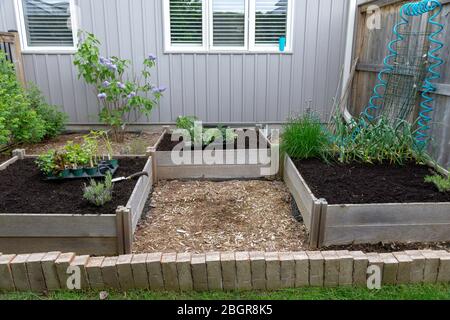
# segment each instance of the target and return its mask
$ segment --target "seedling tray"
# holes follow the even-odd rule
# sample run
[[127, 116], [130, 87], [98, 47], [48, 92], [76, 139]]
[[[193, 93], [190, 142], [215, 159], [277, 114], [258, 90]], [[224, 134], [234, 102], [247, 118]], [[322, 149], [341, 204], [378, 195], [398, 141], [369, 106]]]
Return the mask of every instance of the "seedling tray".
[[[47, 177], [44, 178], [44, 180], [49, 181], [60, 181], [65, 180], [86, 179], [90, 179], [101, 178], [105, 177], [105, 174], [101, 174], [98, 170], [96, 175], [90, 175], [85, 172], [81, 176], [77, 176], [71, 173], [67, 176], [63, 177], [59, 176]], [[116, 165], [109, 169], [109, 171], [113, 177], [115, 173], [118, 169], [120, 165]]]

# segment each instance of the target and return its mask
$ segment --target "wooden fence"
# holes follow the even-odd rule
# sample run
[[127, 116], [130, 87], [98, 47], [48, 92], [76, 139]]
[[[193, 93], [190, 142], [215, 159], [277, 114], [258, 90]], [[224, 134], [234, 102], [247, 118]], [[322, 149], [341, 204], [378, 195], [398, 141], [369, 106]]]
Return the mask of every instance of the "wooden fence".
[[22, 55], [20, 43], [19, 36], [17, 32], [0, 32], [0, 50], [6, 54], [6, 59], [15, 65], [15, 68], [18, 80], [24, 85], [26, 84], [24, 72]]
[[[367, 106], [377, 80], [378, 73], [383, 67], [383, 60], [388, 53], [387, 46], [393, 38], [392, 28], [399, 20], [399, 8], [408, 1], [398, 0], [375, 0], [373, 1], [360, 1], [357, 17], [354, 46], [354, 59], [358, 58], [358, 62], [353, 83], [349, 105], [349, 109], [353, 115], [359, 114]], [[432, 152], [441, 165], [450, 167], [450, 154], [449, 150], [450, 128], [450, 77], [449, 49], [450, 45], [450, 31], [448, 17], [450, 13], [450, 0], [441, 0], [443, 8], [442, 12], [436, 20], [444, 25], [444, 30], [438, 38], [445, 44], [440, 55], [446, 63], [440, 67], [441, 77], [438, 81], [435, 96], [435, 110], [433, 115], [434, 123], [431, 134], [434, 140]], [[380, 29], [371, 29], [367, 27], [373, 17], [373, 11], [368, 10], [373, 4], [380, 8]], [[414, 18], [413, 26], [421, 25], [421, 19], [428, 19], [427, 14], [420, 18]], [[417, 116], [418, 107], [415, 112]]]

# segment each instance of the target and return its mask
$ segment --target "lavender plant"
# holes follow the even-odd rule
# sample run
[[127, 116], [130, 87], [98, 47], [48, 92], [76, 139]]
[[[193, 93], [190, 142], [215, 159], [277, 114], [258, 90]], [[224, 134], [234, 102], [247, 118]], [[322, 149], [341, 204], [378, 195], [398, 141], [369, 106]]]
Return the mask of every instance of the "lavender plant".
[[138, 77], [130, 71], [131, 62], [114, 56], [109, 58], [100, 56], [100, 42], [93, 34], [85, 32], [81, 32], [78, 50], [75, 56], [74, 64], [78, 68], [79, 78], [83, 77], [86, 82], [95, 87], [97, 96], [102, 105], [102, 108], [99, 115], [100, 120], [111, 128], [113, 139], [119, 142], [123, 141], [125, 128], [130, 121], [131, 112], [135, 111], [139, 114], [150, 115], [151, 111], [158, 103], [166, 87], [156, 87], [150, 83], [151, 74], [150, 71], [156, 64], [156, 57], [150, 54], [143, 62], [143, 69]]

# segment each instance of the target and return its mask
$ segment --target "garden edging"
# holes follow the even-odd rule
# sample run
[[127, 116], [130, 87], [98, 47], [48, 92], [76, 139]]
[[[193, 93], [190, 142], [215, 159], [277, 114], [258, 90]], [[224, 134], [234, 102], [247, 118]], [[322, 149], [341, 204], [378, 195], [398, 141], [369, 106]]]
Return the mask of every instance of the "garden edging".
[[92, 257], [85, 255], [78, 256], [74, 253], [65, 253], [55, 252], [13, 255], [0, 254], [0, 291], [27, 291], [40, 292], [65, 289], [68, 276], [67, 267], [79, 267], [81, 272], [81, 289], [114, 289], [118, 290], [147, 289], [158, 291], [221, 291], [272, 290], [303, 287], [366, 286], [368, 266], [375, 265], [380, 267], [383, 285], [422, 283], [450, 283], [450, 253], [446, 251], [421, 250], [392, 253], [371, 253], [339, 251], [265, 252], [239, 252], [195, 254], [185, 253], [159, 253], [127, 255], [115, 257]]

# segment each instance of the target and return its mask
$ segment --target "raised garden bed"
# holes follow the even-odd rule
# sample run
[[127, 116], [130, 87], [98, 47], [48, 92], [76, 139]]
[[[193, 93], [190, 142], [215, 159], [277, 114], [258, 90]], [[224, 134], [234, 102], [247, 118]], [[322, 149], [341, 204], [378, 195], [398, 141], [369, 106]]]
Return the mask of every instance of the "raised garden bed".
[[[314, 160], [295, 162], [287, 156], [284, 163], [284, 178], [302, 214], [306, 226], [310, 233], [310, 244], [315, 247], [350, 244], [404, 242], [439, 242], [450, 241], [450, 195], [437, 192], [433, 185], [426, 185], [423, 178], [430, 173], [430, 168], [423, 166], [409, 165], [404, 167], [351, 165], [347, 166], [330, 165]], [[443, 168], [436, 168], [442, 173]]]
[[[166, 127], [155, 146], [149, 149], [149, 153], [154, 160], [154, 182], [161, 180], [186, 179], [255, 179], [264, 177], [264, 173], [270, 166], [264, 158], [270, 158], [272, 150], [272, 146], [264, 134], [260, 130], [256, 129], [255, 134], [258, 140], [256, 148], [246, 143], [244, 148], [239, 148], [237, 142], [229, 144], [227, 149], [222, 151], [186, 150], [179, 152], [180, 157], [184, 157], [189, 160], [188, 164], [178, 164], [173, 161], [172, 154], [174, 147], [180, 143], [171, 141], [171, 130]], [[219, 164], [210, 164], [202, 160], [207, 153], [216, 156], [222, 160]], [[245, 134], [243, 129], [238, 134]], [[262, 157], [259, 155], [264, 152]]]
[[0, 174], [0, 253], [24, 253], [46, 251], [72, 251], [81, 254], [108, 255], [121, 254], [131, 252], [132, 237], [152, 187], [152, 161], [146, 157], [120, 157], [120, 167], [115, 176], [125, 176], [141, 171], [148, 171], [149, 177], [143, 176], [137, 181], [127, 181], [115, 184], [113, 201], [102, 207], [95, 207], [82, 198], [83, 180], [55, 181], [44, 181], [41, 174], [34, 164], [34, 159], [26, 157], [21, 161], [17, 156]]

